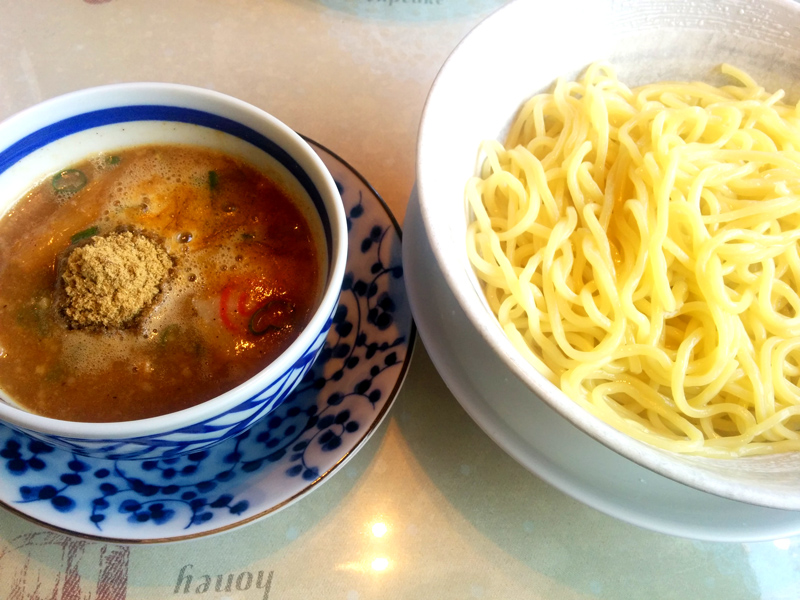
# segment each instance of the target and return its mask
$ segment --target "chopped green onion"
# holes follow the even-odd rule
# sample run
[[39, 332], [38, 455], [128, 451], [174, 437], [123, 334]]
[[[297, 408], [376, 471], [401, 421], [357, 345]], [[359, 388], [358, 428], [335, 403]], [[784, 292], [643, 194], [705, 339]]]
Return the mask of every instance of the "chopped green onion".
[[43, 338], [49, 336], [50, 324], [48, 316], [49, 306], [45, 299], [40, 299], [20, 308], [16, 315], [16, 320], [17, 324], [34, 330], [38, 335], [38, 337]]
[[93, 226], [75, 234], [71, 238], [71, 244], [74, 244], [84, 239], [91, 237], [95, 235], [99, 232], [99, 228], [97, 226]]
[[159, 343], [162, 347], [174, 339], [179, 334], [180, 330], [180, 325], [174, 323], [167, 326], [161, 333], [159, 337]]
[[255, 236], [253, 234], [247, 233], [243, 233], [242, 232], [241, 237], [243, 240], [250, 240], [254, 239]]
[[291, 325], [293, 312], [295, 307], [293, 303], [283, 299], [277, 299], [269, 302], [255, 311], [250, 320], [248, 326], [249, 331], [254, 335], [263, 335], [271, 331], [277, 331]]
[[218, 175], [216, 171], [208, 171], [208, 178], [209, 187], [212, 191], [217, 188], [219, 181]]
[[56, 382], [62, 380], [67, 372], [63, 364], [58, 363], [48, 371], [45, 376], [45, 380], [49, 382]]
[[118, 165], [121, 159], [120, 156], [116, 155], [111, 155], [106, 158], [106, 164], [111, 165]]
[[52, 179], [53, 188], [58, 192], [71, 194], [77, 192], [85, 186], [88, 180], [86, 176], [82, 171], [75, 169], [65, 169], [55, 175]]

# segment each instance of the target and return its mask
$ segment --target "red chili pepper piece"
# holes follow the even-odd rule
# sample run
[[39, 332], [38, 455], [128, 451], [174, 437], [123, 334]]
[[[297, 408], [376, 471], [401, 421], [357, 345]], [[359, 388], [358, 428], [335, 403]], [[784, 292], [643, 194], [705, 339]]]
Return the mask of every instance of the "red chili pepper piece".
[[237, 329], [229, 317], [228, 312], [228, 304], [233, 285], [231, 282], [222, 289], [220, 296], [220, 318], [224, 326], [230, 330], [236, 333]]

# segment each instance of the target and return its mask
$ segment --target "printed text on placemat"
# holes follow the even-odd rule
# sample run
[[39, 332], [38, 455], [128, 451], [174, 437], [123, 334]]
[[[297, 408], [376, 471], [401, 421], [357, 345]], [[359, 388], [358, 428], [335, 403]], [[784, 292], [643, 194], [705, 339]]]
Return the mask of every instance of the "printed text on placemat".
[[180, 569], [173, 593], [182, 596], [204, 595], [208, 592], [242, 593], [239, 597], [255, 598], [259, 597], [263, 600], [268, 600], [273, 578], [273, 571], [266, 572], [262, 569], [256, 572], [246, 571], [217, 574], [196, 573], [192, 564], [187, 564]]

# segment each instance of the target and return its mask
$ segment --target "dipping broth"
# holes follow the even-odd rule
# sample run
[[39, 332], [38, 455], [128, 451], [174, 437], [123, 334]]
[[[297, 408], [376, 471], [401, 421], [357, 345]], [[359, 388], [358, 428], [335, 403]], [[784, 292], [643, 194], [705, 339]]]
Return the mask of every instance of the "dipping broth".
[[[322, 295], [326, 260], [321, 224], [312, 207], [291, 197], [280, 184], [239, 160], [208, 149], [178, 145], [140, 147], [94, 157], [41, 182], [0, 219], [0, 387], [9, 399], [32, 413], [65, 420], [89, 422], [127, 421], [157, 416], [193, 406], [230, 390], [263, 369], [292, 343], [311, 317]], [[65, 316], [59, 293], [64, 256], [97, 237], [131, 229], [159, 241], [174, 263], [158, 296], [125, 328], [90, 327], [76, 329]]]

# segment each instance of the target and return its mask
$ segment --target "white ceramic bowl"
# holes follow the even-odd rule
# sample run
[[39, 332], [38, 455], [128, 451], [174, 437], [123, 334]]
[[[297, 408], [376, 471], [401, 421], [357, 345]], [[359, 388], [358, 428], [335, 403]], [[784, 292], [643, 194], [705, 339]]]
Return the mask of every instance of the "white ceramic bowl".
[[259, 373], [228, 392], [188, 409], [148, 419], [111, 423], [81, 423], [62, 421], [31, 414], [6, 401], [0, 402], [0, 420], [43, 441], [80, 453], [114, 459], [159, 458], [196, 451], [242, 432], [281, 403], [298, 383], [322, 348], [340, 293], [347, 253], [347, 223], [337, 186], [319, 157], [301, 137], [274, 117], [249, 104], [217, 92], [180, 85], [153, 83], [135, 83], [98, 87], [61, 96], [36, 105], [0, 123], [0, 214], [5, 213], [22, 194], [45, 176], [95, 153], [146, 144], [177, 143], [200, 145], [240, 157], [273, 176], [315, 206], [324, 230], [328, 256], [328, 272], [323, 296], [311, 320], [289, 348]]
[[[560, 76], [575, 78], [588, 64], [604, 58], [617, 67], [619, 78], [629, 86], [669, 79], [697, 79], [714, 81], [717, 65], [726, 61], [746, 70], [768, 89], [784, 88], [791, 102], [800, 98], [800, 6], [787, 0], [767, 0], [754, 4], [748, 0], [619, 2], [612, 0], [566, 0], [559, 2], [516, 0], [489, 17], [468, 35], [447, 60], [433, 84], [424, 111], [418, 139], [417, 180], [421, 220], [439, 270], [470, 322], [499, 361], [501, 373], [487, 373], [487, 377], [519, 379], [529, 391], [529, 403], [543, 402], [584, 433], [641, 466], [686, 485], [725, 498], [770, 508], [800, 510], [800, 453], [729, 460], [714, 460], [665, 452], [632, 439], [586, 413], [549, 382], [513, 349], [488, 307], [466, 255], [465, 236], [468, 215], [464, 198], [465, 181], [476, 172], [477, 148], [484, 139], [502, 139], [523, 100], [546, 89]], [[515, 411], [502, 413], [507, 425], [525, 420], [526, 402], [517, 401]], [[598, 469], [597, 461], [586, 461], [586, 468]]]

